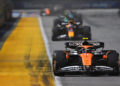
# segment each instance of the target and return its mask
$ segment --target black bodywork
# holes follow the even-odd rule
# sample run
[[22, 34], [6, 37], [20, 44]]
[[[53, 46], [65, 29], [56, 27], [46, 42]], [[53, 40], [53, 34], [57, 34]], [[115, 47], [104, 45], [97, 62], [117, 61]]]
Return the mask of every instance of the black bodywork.
[[68, 34], [69, 29], [66, 28], [66, 26], [68, 23], [67, 21], [67, 23], [63, 21], [64, 17], [62, 16], [59, 18], [54, 20], [54, 23], [52, 31], [52, 39], [53, 41], [64, 40], [81, 40], [85, 37], [87, 37], [90, 41], [91, 39], [91, 28], [88, 26], [83, 26], [82, 24], [82, 20], [79, 20], [79, 21], [76, 19], [70, 19], [68, 20], [72, 22], [72, 29], [75, 35], [73, 36], [75, 37], [69, 37]]

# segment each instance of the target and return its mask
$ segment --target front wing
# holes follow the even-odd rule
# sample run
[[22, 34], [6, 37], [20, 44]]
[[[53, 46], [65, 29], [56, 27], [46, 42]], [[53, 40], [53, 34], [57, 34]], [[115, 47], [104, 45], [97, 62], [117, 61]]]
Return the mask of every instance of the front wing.
[[65, 34], [61, 35], [59, 35], [54, 38], [57, 40], [81, 40], [85, 37], [81, 34], [80, 34], [76, 36], [71, 38], [69, 37]]
[[108, 66], [95, 66], [91, 68], [93, 69], [88, 70], [86, 69], [82, 66], [65, 66], [67, 67], [63, 67], [56, 71], [61, 72], [108, 72], [113, 71], [113, 68]]

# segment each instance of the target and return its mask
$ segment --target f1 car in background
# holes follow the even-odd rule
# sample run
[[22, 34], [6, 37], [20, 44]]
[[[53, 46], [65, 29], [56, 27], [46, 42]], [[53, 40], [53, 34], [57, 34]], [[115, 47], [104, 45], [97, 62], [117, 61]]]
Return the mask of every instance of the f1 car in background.
[[[64, 6], [60, 5], [56, 5], [51, 8], [44, 8], [44, 9], [40, 11], [40, 15], [43, 16], [57, 16], [63, 14], [65, 9]], [[48, 14], [47, 11], [47, 10], [49, 10]]]
[[0, 0], [0, 26], [4, 25], [6, 21], [10, 20], [12, 17], [13, 4], [11, 0]]
[[62, 75], [60, 74], [64, 75], [65, 73], [78, 72], [90, 73], [101, 72], [105, 72], [111, 75], [118, 75], [119, 73], [119, 62], [118, 64], [119, 59], [119, 55], [117, 51], [113, 50], [106, 50], [102, 49], [104, 48], [104, 43], [102, 42], [92, 42], [85, 41], [81, 42], [66, 42], [65, 45], [66, 50], [58, 50], [54, 51], [53, 56], [53, 71], [55, 75]]
[[75, 17], [71, 18], [62, 16], [61, 17], [54, 20], [54, 25], [52, 31], [52, 39], [53, 41], [64, 40], [81, 40], [85, 37], [87, 37], [90, 41], [91, 39], [91, 28], [88, 26], [83, 26], [82, 23], [82, 18], [81, 17], [77, 17], [73, 18]]
[[62, 23], [68, 23], [68, 20], [71, 20], [75, 22], [79, 25], [82, 25], [83, 24], [82, 15], [80, 14], [78, 14], [74, 12], [69, 10], [65, 10], [64, 13], [65, 14], [60, 16], [54, 20], [54, 26], [62, 25]]
[[43, 16], [47, 16], [51, 15], [51, 10], [48, 8], [43, 9], [41, 12], [40, 10], [40, 15]]

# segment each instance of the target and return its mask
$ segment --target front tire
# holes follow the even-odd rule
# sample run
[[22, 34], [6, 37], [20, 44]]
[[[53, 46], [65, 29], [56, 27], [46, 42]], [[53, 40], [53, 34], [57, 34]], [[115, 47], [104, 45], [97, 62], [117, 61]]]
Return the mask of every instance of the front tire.
[[59, 76], [63, 75], [63, 73], [60, 73], [59, 70], [61, 68], [65, 66], [66, 66], [67, 61], [66, 60], [66, 56], [65, 58], [66, 54], [63, 52], [65, 51], [58, 50], [60, 51], [55, 51], [53, 55], [53, 69], [54, 75]]
[[58, 31], [59, 29], [54, 27], [52, 33], [52, 41], [57, 41]]
[[109, 75], [119, 75], [119, 62], [118, 64], [119, 60], [119, 54], [115, 51], [114, 50], [110, 51], [110, 53], [108, 55], [108, 60], [107, 58], [108, 62], [108, 66], [112, 67], [113, 69], [113, 71], [109, 72]]

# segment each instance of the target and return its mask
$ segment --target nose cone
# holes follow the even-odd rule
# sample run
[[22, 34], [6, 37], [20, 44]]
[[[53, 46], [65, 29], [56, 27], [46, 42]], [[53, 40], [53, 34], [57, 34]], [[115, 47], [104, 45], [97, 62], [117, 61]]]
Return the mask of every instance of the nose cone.
[[80, 55], [81, 59], [82, 57], [82, 62], [84, 66], [91, 66], [92, 64], [92, 60], [93, 54], [89, 53], [83, 53], [81, 54]]

